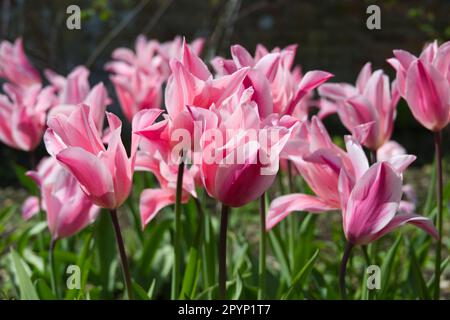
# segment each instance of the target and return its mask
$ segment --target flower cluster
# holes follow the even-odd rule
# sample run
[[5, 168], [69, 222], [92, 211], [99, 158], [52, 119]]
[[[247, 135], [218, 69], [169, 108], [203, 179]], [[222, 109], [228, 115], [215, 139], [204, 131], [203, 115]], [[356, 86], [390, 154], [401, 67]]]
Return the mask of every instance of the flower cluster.
[[[181, 36], [165, 44], [138, 36], [134, 50], [119, 48], [112, 53], [112, 61], [105, 66], [126, 119], [133, 125], [129, 144], [122, 141], [122, 123], [118, 116], [105, 110], [112, 102], [102, 82], [90, 88], [89, 70], [80, 65], [66, 76], [45, 69], [46, 82], [25, 55], [22, 40], [18, 39], [13, 44], [5, 41], [0, 44], [0, 75], [5, 81], [0, 99], [0, 140], [10, 147], [30, 152], [43, 141], [49, 155], [28, 173], [40, 187], [41, 196], [28, 198], [23, 206], [24, 218], [29, 219], [42, 209], [47, 213], [48, 226], [54, 240], [73, 235], [93, 221], [102, 207], [113, 214], [120, 250], [122, 241], [116, 221], [116, 211], [131, 195], [134, 171], [151, 171], [158, 183], [157, 187], [144, 189], [140, 196], [139, 206], [142, 229], [149, 225], [162, 208], [174, 204], [178, 215], [180, 206], [202, 190], [222, 204], [224, 214], [229, 207], [241, 207], [265, 196], [280, 170], [293, 169], [302, 177], [312, 192], [284, 194], [272, 201], [267, 212], [262, 207], [267, 232], [294, 211], [312, 212], [341, 211], [344, 237], [351, 246], [368, 244], [406, 223], [419, 227], [438, 240], [442, 235], [429, 219], [416, 213], [411, 187], [403, 184], [403, 173], [417, 157], [407, 154], [403, 147], [391, 140], [399, 98], [405, 98], [416, 120], [438, 135], [450, 120], [450, 43], [428, 45], [419, 57], [401, 50], [394, 50], [395, 57], [388, 60], [398, 74], [392, 83], [382, 69], [373, 71], [370, 62], [364, 65], [354, 84], [326, 82], [334, 76], [328, 72], [315, 70], [304, 73], [294, 63], [297, 45], [269, 50], [259, 44], [254, 55], [238, 44], [231, 47], [231, 58], [216, 57], [210, 61], [211, 69], [200, 57], [204, 40], [198, 39], [189, 44]], [[349, 132], [345, 137], [345, 150], [334, 143], [321, 119], [335, 112]], [[127, 262], [122, 260], [125, 277], [129, 279]], [[364, 147], [372, 154], [371, 161], [367, 158]], [[131, 145], [128, 153], [125, 145]]]

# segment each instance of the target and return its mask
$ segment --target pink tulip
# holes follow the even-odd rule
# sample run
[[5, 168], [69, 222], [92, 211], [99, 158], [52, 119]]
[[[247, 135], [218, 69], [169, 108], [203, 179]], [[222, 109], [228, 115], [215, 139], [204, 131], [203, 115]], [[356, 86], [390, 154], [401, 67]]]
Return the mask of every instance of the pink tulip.
[[29, 61], [25, 54], [23, 46], [23, 42], [21, 38], [18, 38], [13, 44], [7, 41], [2, 41], [0, 44], [0, 78], [3, 78], [16, 85], [22, 87], [27, 87], [41, 84], [41, 80], [38, 72]]
[[63, 105], [70, 104], [77, 104], [82, 102], [88, 95], [90, 88], [88, 80], [90, 71], [86, 67], [82, 66], [78, 66], [71, 71], [67, 77], [57, 74], [53, 71], [49, 69], [45, 70], [45, 74], [47, 78], [51, 84], [55, 89], [58, 95], [58, 99], [57, 104]]
[[[173, 58], [180, 59], [183, 51], [183, 38], [177, 35], [173, 40], [162, 43], [160, 43], [157, 50], [163, 63], [162, 62], [160, 70], [166, 80], [170, 75], [170, 68], [169, 66], [170, 62]], [[204, 38], [197, 38], [189, 44], [189, 45], [194, 55], [200, 56], [204, 46], [205, 40]]]
[[30, 219], [38, 213], [39, 213], [39, 198], [35, 196], [29, 196], [31, 197], [27, 197], [23, 204], [21, 209], [22, 213], [22, 217], [25, 221]]
[[157, 109], [161, 108], [162, 96], [162, 78], [158, 75], [148, 75], [139, 71], [137, 71], [129, 77], [124, 77], [120, 75], [115, 75], [111, 77], [117, 95], [124, 114], [130, 122], [134, 116], [139, 110], [155, 108]]
[[[354, 244], [365, 244], [375, 240], [395, 228], [405, 223], [415, 224], [436, 236], [434, 227], [428, 219], [412, 213], [406, 208], [409, 203], [402, 202], [402, 173], [416, 157], [402, 154], [391, 157], [387, 161], [378, 162], [370, 167], [364, 152], [357, 141], [348, 136], [346, 140], [347, 151], [345, 155], [337, 151], [332, 152], [329, 144], [326, 139], [316, 139], [324, 146], [328, 145], [328, 148], [322, 148], [311, 155], [304, 157], [295, 163], [305, 180], [317, 196], [298, 194], [285, 195], [276, 199], [271, 203], [266, 222], [268, 230], [272, 228], [292, 211], [299, 211], [320, 212], [341, 209], [343, 213], [344, 223], [344, 230], [348, 240]], [[364, 191], [371, 194], [372, 198], [360, 196]], [[307, 161], [314, 163], [318, 167], [311, 166], [307, 168]], [[357, 227], [365, 229], [359, 233], [352, 229]], [[382, 215], [387, 212], [389, 213], [389, 219]], [[399, 210], [401, 213], [393, 217]], [[357, 211], [353, 217], [352, 211]], [[367, 204], [361, 205], [366, 200]], [[325, 135], [317, 135], [323, 138]], [[352, 200], [352, 206], [348, 206]], [[381, 202], [376, 204], [375, 200]]]
[[90, 106], [96, 126], [99, 131], [103, 130], [104, 115], [106, 108], [111, 102], [103, 83], [99, 83], [92, 88], [91, 88], [88, 80], [89, 76], [89, 70], [83, 66], [78, 66], [66, 77], [57, 74], [50, 70], [44, 72], [57, 93], [57, 98], [47, 117], [50, 118], [57, 114], [62, 113], [68, 115], [76, 108], [78, 108], [78, 104], [83, 103]]
[[[322, 97], [327, 98], [320, 104], [326, 109], [320, 114], [322, 117], [336, 111], [345, 127], [364, 145], [371, 150], [376, 150], [389, 140], [391, 136], [396, 113], [396, 107], [398, 100], [391, 92], [389, 80], [382, 70], [378, 70], [372, 73], [371, 68], [371, 64], [367, 63], [362, 69], [359, 75], [355, 86], [344, 83], [331, 84], [331, 83], [324, 84], [319, 88], [319, 92]], [[336, 104], [335, 108], [329, 106], [330, 102]]]
[[[136, 150], [137, 146], [133, 142], [130, 159], [127, 155], [121, 140], [121, 122], [116, 116], [110, 113], [106, 113], [111, 132], [111, 136], [107, 150], [103, 144], [101, 137], [95, 125], [90, 108], [86, 105], [81, 105], [68, 116], [60, 113], [49, 119], [48, 126], [44, 139], [48, 152], [52, 155], [75, 176], [87, 196], [98, 206], [110, 209], [116, 209], [125, 201], [131, 191], [132, 179]], [[154, 116], [157, 117], [159, 113]]]
[[[182, 51], [182, 41], [180, 37], [175, 38], [173, 41], [161, 44], [157, 41], [153, 40], [148, 41], [142, 34], [136, 39], [135, 52], [126, 48], [119, 48], [114, 51], [112, 55], [114, 60], [106, 65], [106, 70], [112, 72], [111, 80], [113, 83], [124, 114], [130, 122], [134, 115], [141, 110], [153, 108], [161, 108], [162, 96], [162, 85], [167, 80], [171, 73], [169, 63], [170, 59], [180, 59]], [[201, 39], [193, 42], [190, 46], [195, 54], [199, 54], [204, 41]]]
[[180, 60], [172, 59], [170, 63], [172, 74], [168, 80], [165, 95], [165, 101], [168, 114], [172, 118], [179, 113], [183, 111], [186, 105], [204, 108], [209, 108], [213, 105], [218, 106], [227, 98], [236, 92], [241, 86], [242, 82], [247, 74], [249, 68], [243, 68], [230, 75], [223, 76], [219, 78], [214, 78], [202, 60], [184, 43], [183, 48], [182, 55]]
[[[377, 150], [377, 161], [388, 161], [393, 158], [398, 157], [396, 156], [406, 155], [406, 151], [405, 148], [395, 141], [390, 140]], [[399, 212], [408, 213], [414, 213], [416, 209], [416, 205], [417, 199], [415, 192], [412, 185], [408, 184], [403, 186], [402, 190], [404, 195], [406, 199], [401, 201], [399, 208]]]
[[113, 73], [110, 80], [113, 82], [123, 113], [130, 122], [134, 115], [141, 110], [153, 108], [160, 108], [162, 99], [162, 84], [167, 79], [167, 75], [162, 75], [168, 67], [160, 56], [156, 55], [159, 44], [156, 40], [148, 41], [142, 35], [137, 38], [135, 48], [135, 52], [127, 48], [119, 48], [114, 51], [112, 55], [114, 60], [106, 65], [105, 69]]
[[270, 53], [263, 47], [259, 45], [254, 59], [247, 50], [239, 45], [235, 45], [230, 48], [233, 60], [229, 60], [219, 57], [213, 59], [212, 64], [218, 74], [225, 75], [245, 67], [250, 67], [251, 69], [248, 73], [243, 85], [247, 88], [252, 86], [255, 92], [253, 99], [257, 103], [260, 113], [263, 118], [273, 113], [281, 115], [293, 115], [302, 120], [306, 120], [309, 109], [312, 90], [333, 76], [329, 73], [321, 71], [311, 71], [302, 76], [299, 66], [292, 69], [296, 51], [296, 45], [289, 46], [282, 50], [276, 48]]
[[[205, 131], [201, 139], [201, 161], [200, 170], [203, 184], [210, 195], [220, 201], [225, 205], [233, 207], [240, 207], [260, 197], [272, 184], [278, 169], [279, 156], [291, 134], [295, 126], [288, 128], [277, 123], [261, 121], [256, 104], [250, 100], [252, 95], [244, 94], [240, 103], [236, 104], [231, 100], [218, 108], [212, 108], [206, 111], [208, 113], [207, 119], [217, 119], [210, 123], [217, 123], [216, 127]], [[200, 111], [193, 108], [192, 112]]]
[[399, 93], [407, 102], [413, 115], [420, 124], [432, 131], [437, 132], [446, 127], [450, 119], [450, 41], [438, 46], [436, 41], [427, 46], [422, 52], [419, 58], [403, 50], [394, 50], [395, 57], [387, 61], [397, 70], [397, 85]]
[[[398, 214], [402, 193], [402, 173], [415, 158], [411, 156], [401, 156], [389, 161], [377, 162], [369, 168], [364, 165], [356, 173], [356, 182], [352, 183], [344, 171], [340, 174], [339, 189], [341, 193], [341, 202], [344, 232], [347, 239], [352, 245], [363, 245], [374, 241], [397, 228], [407, 223], [412, 224], [422, 229], [434, 237], [439, 238], [437, 231], [432, 223], [428, 218], [415, 214], [402, 213]], [[355, 143], [348, 138], [346, 148], [354, 148], [355, 153], [352, 157], [354, 161], [365, 156], [362, 149], [350, 146]]]
[[[49, 230], [54, 240], [68, 237], [78, 232], [94, 221], [100, 209], [94, 205], [83, 192], [76, 179], [53, 158], [43, 158], [38, 166], [38, 170], [26, 173], [33, 177], [40, 187], [42, 194], [42, 209], [46, 211]], [[24, 205], [24, 218], [28, 219], [30, 214], [33, 215], [38, 212], [39, 205], [36, 197], [29, 197]], [[34, 212], [30, 212], [30, 204], [34, 208]]]
[[348, 154], [333, 143], [326, 129], [322, 123], [317, 117], [313, 117], [310, 123], [306, 122], [302, 123], [299, 130], [293, 134], [293, 137], [286, 147], [287, 158], [291, 160], [305, 181], [316, 195], [299, 194], [300, 193], [281, 196], [273, 200], [270, 206], [266, 221], [266, 227], [268, 230], [272, 228], [287, 216], [291, 211], [300, 211], [321, 212], [325, 211], [336, 210], [340, 208], [340, 199], [338, 187], [339, 175], [344, 166], [351, 175], [353, 171], [353, 167]]
[[6, 83], [3, 87], [6, 95], [0, 94], [0, 140], [7, 145], [13, 148], [26, 151], [32, 151], [38, 146], [40, 142], [45, 129], [46, 114], [49, 108], [53, 105], [54, 97], [53, 88], [49, 87], [43, 88], [39, 85], [35, 85], [25, 88]]

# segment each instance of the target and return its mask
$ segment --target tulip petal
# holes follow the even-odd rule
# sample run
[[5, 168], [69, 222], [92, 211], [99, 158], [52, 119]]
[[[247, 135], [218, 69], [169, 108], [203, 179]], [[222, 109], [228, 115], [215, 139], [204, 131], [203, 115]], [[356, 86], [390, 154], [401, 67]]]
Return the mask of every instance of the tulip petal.
[[288, 195], [282, 196], [273, 200], [270, 206], [266, 220], [266, 230], [270, 230], [282, 220], [290, 213], [294, 211], [304, 211], [316, 213], [327, 211], [335, 210], [336, 208], [328, 205], [324, 201], [317, 197], [309, 195], [303, 194], [292, 194]]
[[81, 185], [86, 194], [99, 206], [107, 208], [114, 208], [114, 186], [112, 176], [108, 169], [99, 158], [79, 147], [69, 147], [56, 155], [57, 160], [59, 161], [74, 175]]
[[39, 212], [39, 201], [38, 197], [34, 196], [31, 196], [26, 199], [22, 206], [22, 217], [24, 220], [28, 220]]
[[381, 162], [374, 165], [357, 181], [349, 197], [346, 209], [344, 213], [345, 217], [344, 231], [348, 240], [355, 244], [366, 243], [375, 234], [385, 227], [393, 218], [398, 209], [402, 194], [402, 179], [387, 163]]
[[436, 239], [439, 239], [439, 235], [434, 225], [431, 220], [423, 216], [415, 214], [409, 213], [402, 213], [396, 215], [388, 224], [373, 237], [371, 241], [373, 241], [394, 230], [398, 228], [407, 223], [412, 224], [418, 227], [426, 232]]
[[423, 126], [432, 131], [439, 131], [447, 125], [449, 120], [450, 98], [450, 90], [448, 81], [432, 66], [425, 64], [420, 60], [416, 60], [410, 67], [407, 73], [406, 88], [406, 99], [414, 116]]
[[175, 203], [175, 190], [171, 189], [146, 189], [142, 191], [140, 198], [140, 211], [142, 227], [143, 228], [152, 220], [161, 209], [171, 204]]

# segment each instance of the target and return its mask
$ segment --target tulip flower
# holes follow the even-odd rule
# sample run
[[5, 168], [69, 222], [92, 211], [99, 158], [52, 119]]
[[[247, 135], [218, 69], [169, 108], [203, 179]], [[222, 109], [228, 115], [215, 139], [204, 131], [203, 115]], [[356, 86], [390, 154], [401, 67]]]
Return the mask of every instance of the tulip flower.
[[[216, 127], [205, 131], [202, 135], [201, 142], [201, 160], [200, 169], [202, 181], [209, 195], [222, 202], [221, 225], [219, 239], [219, 292], [221, 298], [225, 298], [226, 264], [226, 234], [230, 207], [239, 207], [262, 197], [264, 193], [272, 184], [278, 170], [279, 156], [296, 126], [286, 127], [276, 123], [261, 120], [256, 103], [251, 100], [253, 91], [251, 87], [242, 94], [237, 104], [234, 96], [218, 107], [213, 107], [205, 112], [210, 114], [204, 117], [212, 123], [216, 123]], [[202, 112], [200, 108], [191, 107], [191, 113]]]
[[365, 155], [363, 151], [353, 139], [347, 138], [347, 151], [353, 150], [351, 157], [353, 162], [357, 166], [356, 175], [356, 182], [351, 182], [346, 172], [342, 171], [339, 180], [339, 189], [341, 196], [341, 203], [343, 219], [343, 227], [347, 242], [346, 248], [342, 259], [340, 277], [340, 286], [342, 297], [346, 299], [345, 286], [345, 279], [346, 265], [352, 248], [356, 245], [364, 245], [372, 242], [403, 225], [407, 223], [419, 227], [437, 239], [439, 239], [439, 235], [435, 227], [429, 219], [419, 215], [410, 213], [404, 213], [396, 214], [399, 210], [402, 193], [402, 173], [416, 157], [410, 156], [401, 156], [385, 161], [377, 162], [368, 168], [367, 162], [359, 162]]
[[95, 220], [100, 209], [92, 203], [82, 190], [77, 180], [52, 157], [45, 157], [40, 161], [36, 171], [28, 171], [27, 175], [31, 177], [41, 189], [42, 205], [40, 205], [37, 197], [29, 197], [25, 202], [22, 209], [24, 218], [28, 219], [33, 215], [39, 212], [40, 207], [47, 212], [47, 222], [50, 233], [52, 237], [50, 248], [49, 257], [51, 269], [51, 279], [53, 292], [57, 298], [59, 296], [54, 272], [53, 257], [55, 245], [57, 240], [71, 236], [83, 229]]
[[[278, 157], [294, 128], [287, 128], [263, 122], [260, 119], [254, 102], [242, 101], [241, 105], [235, 106], [231, 112], [224, 106], [209, 111], [217, 116], [217, 134], [221, 134], [223, 139], [213, 139], [216, 137], [206, 137], [214, 131], [207, 131], [203, 138], [202, 145], [201, 176], [205, 187], [210, 195], [230, 207], [240, 207], [260, 197], [272, 183], [278, 168], [278, 163], [274, 163], [275, 159], [279, 161]], [[261, 140], [268, 138], [267, 145]], [[221, 150], [216, 154], [213, 150]], [[274, 133], [276, 137], [271, 140]]]
[[326, 129], [322, 123], [317, 117], [313, 117], [311, 123], [305, 122], [301, 124], [298, 134], [294, 134], [295, 141], [288, 142], [287, 150], [288, 156], [306, 182], [316, 195], [312, 195], [297, 193], [281, 196], [273, 200], [270, 206], [266, 221], [266, 227], [268, 231], [287, 216], [290, 212], [297, 211], [307, 211], [316, 213], [340, 209], [340, 200], [338, 186], [339, 175], [342, 168], [346, 168], [350, 175], [353, 170], [352, 165], [348, 154], [333, 143]]
[[45, 129], [46, 113], [53, 104], [54, 98], [53, 88], [49, 87], [42, 88], [39, 84], [24, 88], [21, 88], [11, 84], [7, 83], [3, 87], [6, 95], [0, 94], [0, 140], [7, 145], [13, 148], [25, 151], [32, 151], [38, 146], [40, 142]]
[[[136, 140], [132, 141], [131, 157], [127, 156], [125, 149], [121, 140], [121, 122], [114, 114], [106, 113], [111, 132], [107, 150], [103, 144], [101, 137], [95, 125], [92, 113], [87, 105], [81, 105], [68, 115], [58, 114], [49, 119], [46, 134], [44, 138], [48, 152], [52, 155], [69, 171], [73, 174], [80, 184], [84, 192], [92, 202], [99, 206], [110, 210], [121, 260], [129, 299], [132, 297], [131, 282], [127, 260], [117, 216], [117, 209], [127, 198], [131, 190], [133, 172], [137, 146]], [[154, 114], [153, 122], [158, 116], [159, 112]], [[136, 121], [141, 120], [137, 117]]]
[[409, 164], [415, 160], [415, 156], [403, 155], [391, 158], [387, 161], [380, 161], [369, 167], [366, 161], [361, 161], [365, 155], [363, 151], [355, 141], [347, 136], [347, 150], [355, 167], [355, 182], [352, 182], [346, 172], [342, 171], [339, 178], [339, 187], [343, 220], [344, 232], [347, 239], [352, 245], [363, 245], [374, 241], [389, 232], [406, 223], [411, 223], [423, 229], [437, 239], [439, 236], [431, 221], [427, 218], [413, 214], [400, 214], [396, 215], [401, 201], [403, 181], [402, 174]]
[[87, 96], [90, 90], [90, 86], [88, 80], [90, 71], [86, 67], [82, 66], [77, 66], [65, 77], [56, 73], [50, 69], [46, 69], [44, 72], [47, 78], [51, 84], [55, 89], [58, 95], [57, 104], [61, 105], [70, 104], [77, 104], [82, 102]]
[[399, 94], [405, 99], [415, 119], [424, 127], [433, 132], [434, 136], [437, 182], [437, 205], [438, 209], [437, 222], [437, 227], [439, 231], [439, 238], [436, 249], [435, 282], [434, 298], [439, 300], [440, 292], [441, 256], [442, 245], [443, 201], [442, 153], [441, 138], [441, 132], [448, 124], [450, 120], [450, 45], [450, 41], [439, 46], [435, 40], [434, 42], [426, 46], [418, 58], [411, 53], [401, 50], [394, 50], [395, 57], [387, 60], [397, 70], [397, 85]]
[[222, 104], [224, 100], [234, 94], [240, 87], [244, 79], [248, 72], [248, 68], [243, 68], [229, 75], [222, 76], [218, 78], [214, 78], [202, 60], [184, 42], [181, 60], [171, 59], [170, 66], [173, 74], [169, 77], [165, 93], [165, 101], [168, 114], [172, 118], [179, 113], [183, 111], [186, 105], [206, 108], [210, 108], [213, 104], [217, 106]]
[[[113, 73], [111, 80], [113, 83], [124, 114], [130, 122], [134, 115], [141, 110], [153, 108], [161, 108], [162, 96], [162, 84], [167, 81], [171, 73], [169, 63], [171, 59], [180, 59], [182, 51], [182, 41], [180, 37], [175, 38], [175, 40], [168, 42], [162, 44], [155, 40], [148, 41], [142, 34], [136, 39], [135, 51], [125, 48], [118, 48], [113, 52], [112, 57], [114, 60], [106, 65], [105, 69]], [[190, 45], [195, 54], [199, 54], [203, 45], [203, 39], [198, 39]]]
[[[170, 75], [170, 69], [169, 65], [171, 59], [178, 59], [182, 56], [184, 38], [177, 36], [173, 40], [160, 43], [157, 49], [159, 56], [163, 62], [160, 66], [160, 71], [164, 76], [166, 80]], [[204, 38], [197, 38], [190, 43], [189, 46], [194, 54], [199, 57], [204, 47], [205, 40]]]
[[[377, 150], [377, 161], [387, 161], [395, 157], [406, 154], [405, 148], [395, 141], [390, 140]], [[410, 213], [415, 212], [417, 199], [415, 192], [412, 185], [408, 184], [403, 186], [403, 193], [406, 197], [406, 199], [400, 202], [399, 212]]]
[[4, 78], [11, 83], [21, 87], [28, 87], [37, 85], [41, 85], [41, 80], [38, 72], [30, 62], [27, 57], [24, 51], [22, 38], [18, 38], [12, 43], [5, 41], [0, 42], [0, 78]]
[[107, 150], [103, 145], [100, 135], [95, 125], [92, 113], [87, 105], [81, 105], [68, 115], [58, 114], [48, 120], [48, 129], [44, 138], [48, 152], [53, 155], [62, 164], [76, 177], [82, 186], [84, 191], [93, 202], [101, 207], [109, 209], [117, 209], [127, 198], [131, 189], [132, 176], [135, 153], [129, 159], [121, 140], [121, 121], [111, 113], [107, 113], [108, 123], [112, 132], [110, 141]]
[[[377, 70], [372, 73], [371, 64], [367, 63], [362, 69], [358, 76], [355, 86], [344, 83], [327, 83], [318, 88], [321, 96], [327, 99], [336, 105], [334, 109], [338, 114], [343, 124], [358, 140], [362, 144], [374, 152], [390, 139], [393, 129], [393, 124], [395, 119], [398, 97], [392, 94], [388, 77], [384, 74], [382, 70]], [[327, 102], [321, 102], [326, 109], [322, 115], [327, 115], [331, 113], [331, 109]], [[376, 160], [372, 158], [372, 163]]]
[[[178, 129], [184, 129], [188, 131], [194, 127], [194, 120], [190, 115], [190, 111], [186, 108], [189, 106], [205, 109], [205, 113], [211, 107], [220, 105], [239, 90], [248, 71], [248, 68], [244, 68], [235, 72], [230, 75], [214, 78], [203, 61], [198, 56], [193, 48], [190, 48], [184, 40], [183, 42], [179, 59], [173, 58], [170, 61], [170, 68], [172, 73], [167, 82], [165, 94], [165, 102], [169, 120], [171, 124], [169, 130], [169, 138]], [[177, 183], [177, 196], [175, 208], [175, 239], [174, 250], [177, 251], [180, 232], [180, 224], [183, 172], [184, 174], [184, 159], [179, 164]], [[175, 260], [172, 284], [172, 298], [178, 297], [179, 278], [179, 270], [177, 270], [180, 259], [179, 254], [175, 253]], [[184, 152], [185, 148], [180, 150], [183, 158], [187, 156]], [[179, 152], [176, 156], [180, 156]]]
[[252, 86], [255, 92], [253, 98], [259, 107], [259, 112], [263, 118], [273, 113], [284, 115], [292, 115], [301, 120], [307, 119], [309, 108], [311, 105], [311, 98], [312, 90], [333, 76], [330, 73], [321, 71], [311, 71], [302, 76], [300, 67], [296, 67], [292, 69], [297, 47], [294, 45], [289, 46], [282, 50], [276, 48], [270, 54], [263, 46], [258, 45], [254, 59], [246, 49], [239, 45], [235, 45], [231, 47], [232, 60], [228, 60], [221, 57], [216, 57], [211, 62], [217, 73], [221, 75], [225, 75], [245, 67], [251, 67], [244, 82], [245, 88]]
[[151, 41], [147, 42], [144, 36], [139, 36], [135, 44], [136, 53], [129, 49], [125, 48], [119, 48], [114, 51], [112, 55], [114, 60], [106, 65], [105, 69], [113, 73], [111, 80], [113, 83], [123, 112], [130, 122], [134, 115], [140, 110], [152, 108], [160, 108], [162, 97], [162, 84], [165, 79], [160, 68], [168, 68], [160, 65], [163, 63], [162, 58], [158, 56], [156, 51], [159, 45], [157, 41]]
[[[48, 226], [54, 240], [68, 237], [78, 232], [94, 220], [98, 212], [98, 207], [93, 204], [83, 192], [76, 179], [53, 158], [47, 157], [41, 160], [36, 171], [30, 171], [26, 174], [33, 178], [40, 188], [42, 192], [42, 207], [47, 213]], [[33, 215], [38, 212], [32, 212]]]
[[103, 128], [104, 116], [106, 108], [111, 102], [105, 87], [103, 83], [99, 83], [92, 88], [91, 88], [88, 80], [89, 76], [89, 70], [83, 66], [78, 66], [66, 77], [57, 74], [50, 70], [45, 70], [46, 75], [57, 94], [56, 100], [48, 115], [49, 120], [55, 115], [61, 113], [68, 115], [81, 103], [83, 103], [90, 106], [94, 121], [99, 132], [101, 132]]

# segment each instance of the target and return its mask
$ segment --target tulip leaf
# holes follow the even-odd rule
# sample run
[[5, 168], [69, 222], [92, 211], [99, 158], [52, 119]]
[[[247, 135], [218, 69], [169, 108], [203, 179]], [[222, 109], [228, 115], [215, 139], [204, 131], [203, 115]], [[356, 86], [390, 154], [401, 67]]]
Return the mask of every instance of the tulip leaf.
[[281, 275], [287, 283], [291, 283], [291, 277], [289, 265], [289, 261], [287, 253], [284, 248], [281, 242], [280, 236], [277, 227], [268, 232], [269, 238], [269, 242], [271, 246], [272, 250], [280, 265], [281, 271]]
[[186, 268], [184, 275], [182, 286], [180, 297], [180, 299], [186, 298], [191, 299], [195, 296], [195, 293], [199, 276], [201, 265], [201, 258], [200, 260], [198, 249], [192, 246], [189, 251], [188, 260]]
[[409, 246], [410, 264], [410, 276], [411, 282], [413, 285], [418, 294], [419, 298], [422, 299], [428, 300], [431, 298], [430, 297], [420, 266], [418, 262], [417, 257], [413, 248], [410, 244]]
[[97, 252], [99, 256], [99, 260], [100, 268], [99, 272], [102, 288], [102, 293], [106, 298], [110, 298], [114, 285], [114, 272], [113, 268], [117, 267], [117, 263], [113, 263], [117, 255], [115, 238], [113, 232], [112, 221], [109, 213], [102, 210], [98, 216], [95, 233], [95, 241], [97, 248]]
[[436, 162], [436, 158], [433, 163], [433, 169], [431, 173], [431, 178], [428, 185], [428, 190], [427, 192], [425, 204], [423, 209], [423, 213], [427, 215], [430, 214], [434, 204], [436, 184], [436, 170], [434, 170]]
[[154, 294], [154, 292], [156, 284], [156, 279], [153, 279], [152, 283], [151, 284], [147, 293], [148, 298], [151, 299], [153, 298]]
[[386, 255], [383, 261], [381, 268], [381, 288], [379, 296], [383, 299], [388, 291], [387, 290], [389, 286], [389, 280], [392, 273], [393, 268], [396, 254], [400, 245], [402, 238], [401, 234], [396, 240], [394, 244], [390, 249]]
[[312, 244], [314, 240], [315, 226], [315, 222], [318, 215], [312, 214], [302, 214], [303, 220], [300, 229], [299, 233], [299, 237], [296, 243], [301, 243], [302, 245], [295, 246], [295, 257], [294, 262], [292, 269], [292, 273], [297, 272], [300, 267], [304, 265], [312, 254], [314, 248]]
[[[441, 274], [444, 274], [444, 272], [446, 268], [450, 261], [450, 256], [446, 256], [448, 257], [443, 261], [441, 263]], [[434, 287], [435, 275], [434, 273], [428, 282], [427, 285], [427, 287], [430, 289], [428, 290], [433, 290]]]
[[166, 231], [170, 229], [172, 225], [172, 220], [167, 219], [157, 221], [148, 232], [148, 236], [145, 237], [144, 244], [140, 261], [140, 269], [142, 273], [147, 274], [151, 269], [152, 262], [157, 252], [158, 248], [160, 248]]
[[149, 297], [146, 291], [137, 283], [133, 280], [132, 281], [132, 288], [134, 293], [134, 297], [138, 300], [149, 300]]
[[29, 271], [27, 271], [28, 267], [21, 257], [12, 249], [10, 255], [14, 267], [14, 271], [18, 281], [20, 293], [20, 300], [39, 300], [39, 297], [33, 284], [31, 280]]
[[23, 167], [19, 165], [15, 164], [14, 167], [15, 173], [21, 185], [28, 190], [28, 192], [34, 195], [38, 194], [38, 188], [36, 184], [33, 179], [26, 175], [26, 173], [28, 170]]
[[35, 283], [35, 287], [41, 300], [55, 300], [56, 298], [52, 291], [47, 284], [43, 279], [37, 279]]
[[234, 288], [234, 292], [233, 295], [232, 300], [236, 300], [240, 299], [243, 289], [243, 282], [241, 276], [238, 274], [236, 278], [236, 283]]
[[315, 261], [318, 256], [319, 252], [318, 248], [308, 261], [294, 278], [291, 285], [286, 294], [282, 296], [282, 300], [285, 300], [290, 298], [294, 292], [294, 289], [303, 285], [304, 282], [311, 272], [312, 269]]
[[[203, 218], [204, 218], [204, 226], [203, 249], [202, 255], [203, 259], [203, 272], [204, 278], [205, 288], [210, 288], [217, 284], [216, 278], [217, 274], [216, 269], [217, 245], [217, 241], [215, 236], [210, 214], [205, 214]], [[205, 290], [208, 294], [211, 299], [213, 292]]]

